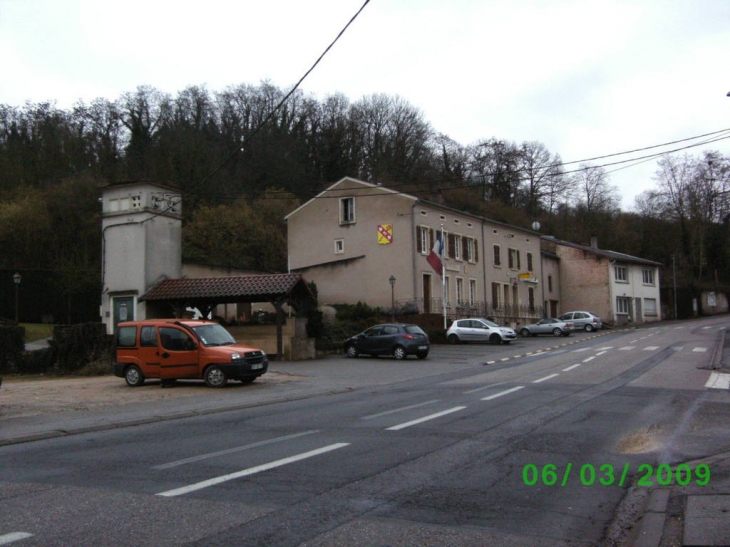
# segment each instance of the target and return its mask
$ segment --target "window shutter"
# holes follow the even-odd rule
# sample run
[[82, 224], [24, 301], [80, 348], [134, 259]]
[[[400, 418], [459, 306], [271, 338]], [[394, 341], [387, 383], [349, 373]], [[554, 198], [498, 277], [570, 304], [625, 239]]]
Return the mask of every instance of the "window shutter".
[[423, 253], [422, 242], [422, 232], [424, 228], [418, 225], [416, 233], [417, 243], [417, 253]]

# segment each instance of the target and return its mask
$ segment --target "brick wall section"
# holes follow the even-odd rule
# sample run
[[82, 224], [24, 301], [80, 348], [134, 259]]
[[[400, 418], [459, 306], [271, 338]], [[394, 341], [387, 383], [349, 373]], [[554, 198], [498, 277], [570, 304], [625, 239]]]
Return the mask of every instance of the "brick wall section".
[[592, 253], [562, 245], [556, 245], [555, 251], [560, 259], [561, 312], [577, 310], [590, 311], [600, 316], [603, 321], [609, 322], [613, 319], [609, 292], [610, 280], [609, 276], [610, 268], [610, 261]]

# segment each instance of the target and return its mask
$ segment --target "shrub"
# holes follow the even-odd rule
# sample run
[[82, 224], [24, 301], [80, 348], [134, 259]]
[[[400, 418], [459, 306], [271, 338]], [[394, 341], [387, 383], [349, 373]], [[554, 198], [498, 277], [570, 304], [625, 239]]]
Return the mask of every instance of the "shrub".
[[106, 326], [101, 323], [84, 323], [74, 325], [60, 326], [54, 327], [54, 337], [50, 344], [57, 354], [57, 368], [61, 373], [76, 372], [93, 362], [106, 359], [109, 354], [112, 339], [106, 333]]
[[20, 326], [12, 326], [0, 325], [0, 372], [5, 373], [9, 373], [14, 372], [21, 360], [24, 350], [25, 328]]

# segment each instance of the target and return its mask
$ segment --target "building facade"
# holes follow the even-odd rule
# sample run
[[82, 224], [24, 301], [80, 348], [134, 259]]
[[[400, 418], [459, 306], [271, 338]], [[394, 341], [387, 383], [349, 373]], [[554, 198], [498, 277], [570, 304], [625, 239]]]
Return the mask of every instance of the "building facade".
[[[444, 313], [450, 318], [476, 315], [490, 317], [502, 323], [517, 324], [544, 316], [543, 275], [539, 234], [472, 215], [380, 186], [349, 178], [344, 178], [287, 215], [289, 271], [303, 275], [317, 285], [320, 304], [355, 303], [359, 301], [386, 309], [394, 304], [398, 312]], [[443, 268], [434, 268], [428, 258], [443, 240]], [[555, 271], [555, 295], [559, 294], [559, 278]]]
[[546, 250], [555, 254], [559, 260], [559, 271], [562, 284], [561, 299], [563, 311], [580, 310], [591, 311], [601, 317], [604, 322], [613, 325], [624, 325], [632, 323], [645, 323], [661, 320], [660, 275], [660, 263], [612, 251], [599, 249], [596, 240], [589, 246], [580, 245], [543, 236], [543, 245]]

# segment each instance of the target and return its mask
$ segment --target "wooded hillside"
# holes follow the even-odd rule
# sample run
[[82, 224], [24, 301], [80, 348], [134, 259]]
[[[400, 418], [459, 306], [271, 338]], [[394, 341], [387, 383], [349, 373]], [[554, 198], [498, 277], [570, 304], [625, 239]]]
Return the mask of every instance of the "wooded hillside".
[[59, 321], [93, 320], [98, 313], [99, 279], [99, 187], [110, 182], [146, 179], [179, 188], [184, 200], [183, 248], [186, 260], [268, 271], [286, 270], [285, 214], [345, 175], [377, 183], [499, 221], [526, 227], [539, 220], [542, 233], [584, 244], [595, 234], [601, 247], [661, 262], [668, 266], [661, 281], [669, 286], [675, 264], [680, 286], [722, 288], [730, 284], [730, 257], [727, 243], [730, 218], [730, 159], [717, 153], [665, 156], [657, 162], [656, 189], [639, 197], [636, 212], [620, 211], [620, 196], [599, 164], [564, 165], [559, 155], [538, 142], [513, 143], [493, 137], [473, 144], [459, 144], [432, 127], [420, 111], [402, 98], [375, 94], [354, 102], [339, 93], [320, 99], [297, 91], [276, 111], [286, 92], [265, 82], [256, 86], [243, 84], [214, 92], [191, 86], [173, 97], [144, 86], [113, 101], [101, 99], [63, 111], [52, 104], [0, 105], [0, 266], [2, 294], [0, 317], [13, 317], [13, 272], [24, 274], [22, 315], [30, 320], [49, 312]]

